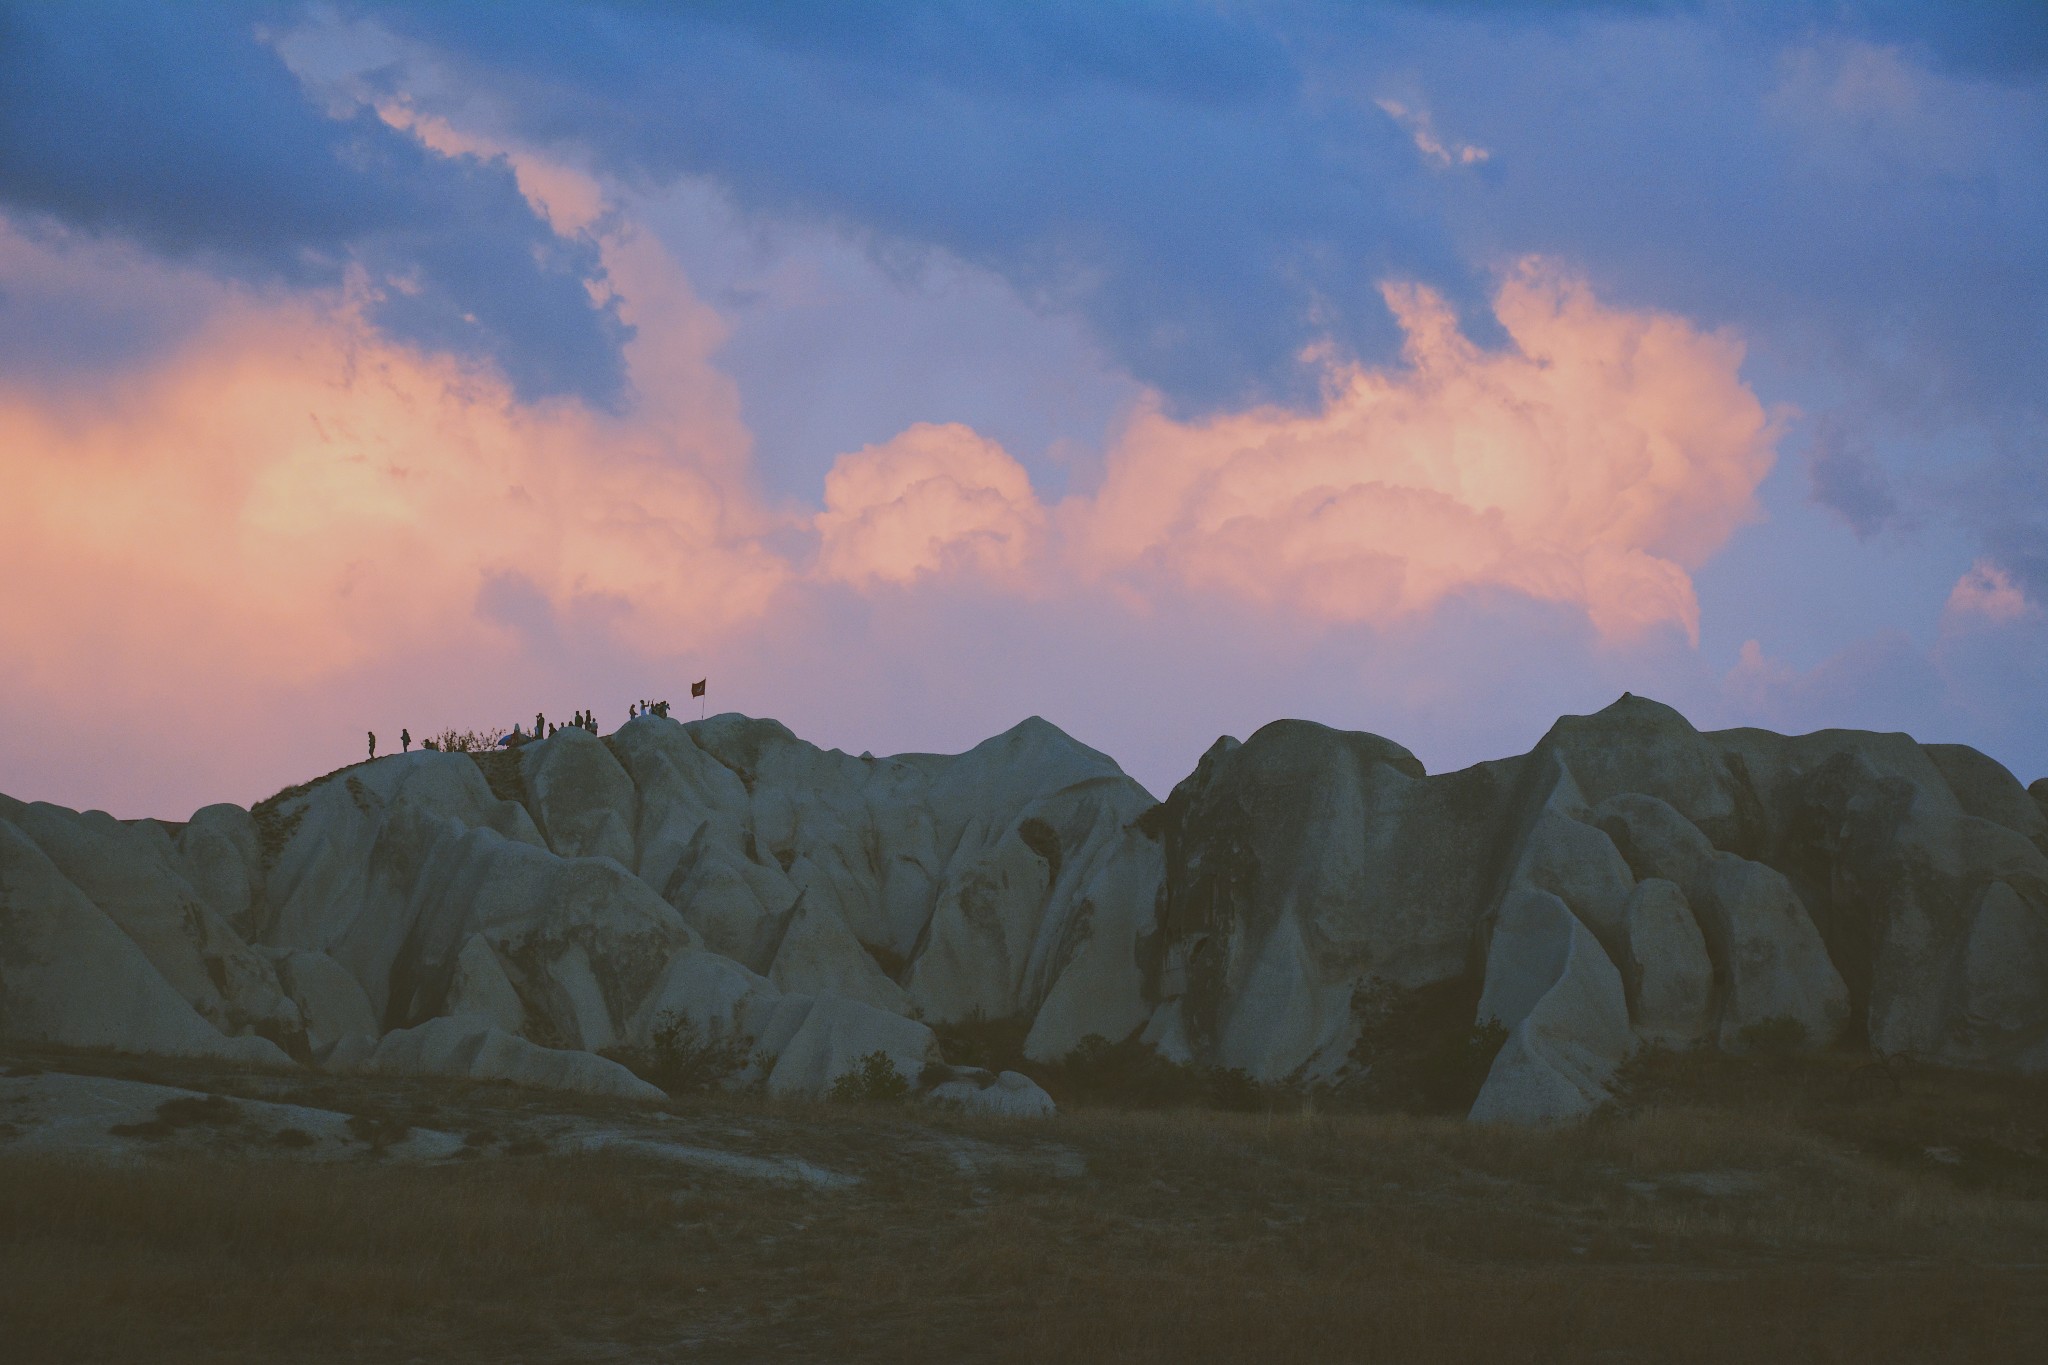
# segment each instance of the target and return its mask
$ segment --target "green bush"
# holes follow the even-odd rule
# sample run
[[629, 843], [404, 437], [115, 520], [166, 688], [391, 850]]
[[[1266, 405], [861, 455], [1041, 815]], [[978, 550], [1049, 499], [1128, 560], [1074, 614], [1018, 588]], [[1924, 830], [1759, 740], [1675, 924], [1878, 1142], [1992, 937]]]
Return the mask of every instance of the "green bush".
[[977, 1067], [998, 1072], [1005, 1070], [1027, 1071], [1031, 1069], [1022, 1048], [1033, 1021], [1027, 1016], [990, 1020], [978, 1009], [964, 1019], [930, 1025], [947, 1062], [954, 1065]]
[[827, 1098], [834, 1102], [873, 1103], [899, 1103], [907, 1097], [911, 1085], [885, 1051], [878, 1050], [861, 1057], [852, 1069], [839, 1076], [831, 1086]]
[[728, 1034], [720, 1028], [701, 1029], [678, 1011], [667, 1011], [658, 1018], [646, 1048], [624, 1047], [608, 1049], [602, 1054], [626, 1066], [639, 1077], [676, 1096], [703, 1092], [722, 1087], [745, 1068], [751, 1059], [751, 1047], [744, 1037]]
[[1412, 989], [1376, 978], [1363, 984], [1352, 998], [1359, 1033], [1349, 1056], [1359, 1072], [1329, 1098], [1339, 1106], [1427, 1114], [1460, 1114], [1470, 1109], [1508, 1032], [1495, 1021], [1473, 1023], [1481, 990], [1477, 978], [1463, 978]]

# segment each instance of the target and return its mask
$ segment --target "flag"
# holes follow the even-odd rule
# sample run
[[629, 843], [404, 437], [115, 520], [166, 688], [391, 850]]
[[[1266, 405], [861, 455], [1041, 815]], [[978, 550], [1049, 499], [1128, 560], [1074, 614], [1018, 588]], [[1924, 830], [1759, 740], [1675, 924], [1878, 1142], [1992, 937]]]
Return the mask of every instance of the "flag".
[[705, 696], [707, 687], [707, 680], [699, 680], [692, 684], [691, 694], [692, 698]]

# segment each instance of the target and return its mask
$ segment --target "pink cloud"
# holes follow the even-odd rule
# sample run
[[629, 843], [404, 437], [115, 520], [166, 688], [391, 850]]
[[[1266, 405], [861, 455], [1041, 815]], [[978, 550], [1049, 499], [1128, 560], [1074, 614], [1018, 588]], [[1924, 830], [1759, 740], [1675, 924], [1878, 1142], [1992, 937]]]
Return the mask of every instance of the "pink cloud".
[[963, 425], [919, 423], [886, 442], [840, 456], [824, 481], [825, 508], [815, 520], [821, 539], [818, 567], [821, 576], [854, 584], [910, 582], [921, 575], [953, 570], [1002, 577], [1014, 576], [1037, 553], [1047, 519], [1024, 469], [998, 445]]
[[481, 585], [508, 572], [535, 587], [557, 610], [603, 601], [619, 637], [714, 636], [757, 621], [791, 573], [761, 539], [788, 522], [749, 493], [747, 439], [732, 386], [707, 362], [720, 334], [713, 316], [647, 251], [626, 240], [615, 251], [617, 275], [635, 286], [642, 327], [628, 354], [633, 379], [654, 395], [620, 418], [568, 401], [521, 403], [497, 373], [391, 343], [362, 320], [363, 280], [341, 293], [283, 297], [216, 290], [208, 317], [170, 353], [90, 395], [61, 396], [0, 382], [0, 581], [28, 587], [0, 594], [0, 628], [19, 684], [56, 699], [89, 695], [107, 674], [148, 677], [171, 710], [229, 676], [294, 688], [487, 634], [474, 609]]
[[1602, 634], [1623, 638], [1669, 622], [1697, 641], [1698, 610], [1689, 575], [1753, 512], [1753, 493], [1775, 459], [1775, 426], [1740, 377], [1741, 344], [1667, 314], [1606, 308], [1584, 284], [1536, 260], [1525, 262], [1501, 285], [1494, 307], [1513, 347], [1487, 353], [1462, 336], [1452, 311], [1431, 289], [1389, 284], [1384, 292], [1407, 336], [1405, 369], [1381, 370], [1325, 359], [1325, 402], [1310, 414], [1265, 408], [1184, 424], [1153, 407], [1139, 414], [1108, 458], [1102, 489], [1059, 509], [1083, 562], [1100, 574], [1173, 581], [1335, 621], [1384, 623], [1428, 611], [1454, 591], [1495, 587], [1584, 608]]
[[1952, 618], [1959, 620], [1976, 617], [1997, 625], [2009, 624], [2027, 615], [2032, 608], [2020, 587], [2014, 583], [2005, 571], [1986, 561], [1980, 560], [1956, 582], [1947, 600], [1945, 611]]

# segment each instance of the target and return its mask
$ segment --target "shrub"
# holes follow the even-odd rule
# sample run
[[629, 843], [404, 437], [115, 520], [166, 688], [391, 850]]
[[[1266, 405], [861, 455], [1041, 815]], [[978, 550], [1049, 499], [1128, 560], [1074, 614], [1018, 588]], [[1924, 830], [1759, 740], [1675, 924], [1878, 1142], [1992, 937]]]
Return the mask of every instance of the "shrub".
[[977, 1067], [992, 1071], [1014, 1070], [1025, 1071], [1030, 1069], [1022, 1047], [1033, 1022], [1027, 1017], [990, 1020], [978, 1009], [964, 1019], [930, 1025], [946, 1061], [954, 1065]]
[[1169, 1059], [1136, 1034], [1117, 1043], [1099, 1035], [1087, 1035], [1043, 1081], [1057, 1102], [1103, 1103], [1152, 1108], [1207, 1105], [1213, 1101], [1213, 1087], [1201, 1068]]
[[854, 1067], [836, 1078], [826, 1097], [834, 1102], [877, 1103], [899, 1103], [909, 1094], [910, 1084], [885, 1051], [878, 1050], [861, 1057]]
[[1433, 1108], [1449, 1111], [1470, 1109], [1510, 1031], [1496, 1019], [1490, 1019], [1441, 1040], [1423, 1054], [1413, 1069], [1412, 1080], [1425, 1102]]
[[701, 1028], [677, 1011], [667, 1011], [657, 1019], [648, 1046], [609, 1048], [602, 1054], [626, 1066], [638, 1076], [674, 1096], [703, 1092], [722, 1087], [745, 1068], [751, 1059], [751, 1046], [743, 1036], [728, 1033], [721, 1027]]
[[1746, 1026], [1738, 1033], [1738, 1050], [1764, 1057], [1785, 1057], [1804, 1049], [1808, 1041], [1808, 1032], [1802, 1021], [1790, 1016], [1774, 1016]]
[[484, 730], [445, 730], [425, 743], [427, 747], [436, 748], [445, 752], [489, 752], [498, 748], [498, 737], [506, 731], [493, 728]]
[[1495, 1021], [1473, 1024], [1481, 987], [1475, 978], [1462, 978], [1418, 988], [1407, 988], [1376, 978], [1363, 984], [1353, 996], [1353, 1009], [1360, 1033], [1349, 1055], [1359, 1072], [1331, 1096], [1339, 1105], [1417, 1113], [1464, 1113], [1475, 1099], [1508, 1032]]

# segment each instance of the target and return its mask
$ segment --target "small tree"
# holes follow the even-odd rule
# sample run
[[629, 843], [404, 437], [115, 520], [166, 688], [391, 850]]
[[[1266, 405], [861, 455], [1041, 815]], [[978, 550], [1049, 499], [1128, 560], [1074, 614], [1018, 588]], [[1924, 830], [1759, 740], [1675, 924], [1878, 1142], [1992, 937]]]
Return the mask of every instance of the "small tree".
[[853, 1068], [840, 1075], [831, 1086], [827, 1098], [834, 1102], [873, 1103], [898, 1103], [905, 1099], [910, 1089], [910, 1082], [904, 1077], [886, 1051], [876, 1050], [860, 1058]]
[[606, 1050], [604, 1055], [628, 1067], [635, 1074], [675, 1096], [699, 1093], [722, 1087], [748, 1065], [752, 1051], [747, 1039], [716, 1024], [701, 1029], [679, 1011], [667, 1011], [658, 1017], [646, 1048], [625, 1047]]

